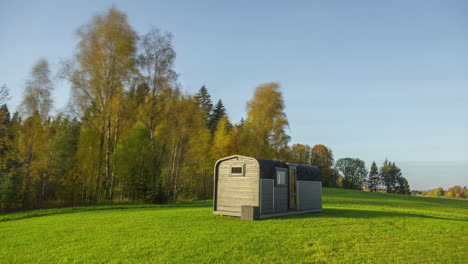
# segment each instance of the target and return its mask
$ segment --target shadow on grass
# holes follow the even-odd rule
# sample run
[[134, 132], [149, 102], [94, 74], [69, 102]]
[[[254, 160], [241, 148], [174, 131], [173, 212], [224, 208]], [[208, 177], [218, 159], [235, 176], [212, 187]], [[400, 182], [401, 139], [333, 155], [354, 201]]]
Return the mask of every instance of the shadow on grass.
[[278, 218], [271, 218], [277, 220], [297, 219], [306, 218], [350, 218], [348, 219], [359, 218], [367, 219], [374, 218], [383, 218], [406, 217], [418, 218], [435, 219], [442, 220], [461, 221], [468, 222], [468, 219], [452, 218], [433, 216], [421, 214], [410, 213], [389, 211], [384, 211], [362, 210], [354, 209], [332, 208], [324, 208], [323, 212], [317, 213], [311, 213], [294, 215], [286, 216]]
[[12, 221], [17, 220], [39, 217], [55, 215], [67, 214], [72, 213], [94, 211], [117, 210], [124, 210], [147, 209], [154, 209], [177, 208], [191, 208], [212, 207], [212, 200], [206, 200], [204, 201], [186, 202], [182, 203], [172, 204], [121, 204], [103, 205], [87, 206], [69, 207], [46, 209], [41, 209], [29, 211], [4, 214], [0, 214], [0, 222]]
[[[31, 218], [72, 213], [95, 211], [120, 210], [160, 209], [181, 208], [208, 208], [212, 207], [212, 200], [206, 200], [204, 201], [187, 202], [175, 204], [120, 204], [104, 205], [88, 206], [68, 207], [37, 210], [4, 214], [0, 214], [0, 222], [12, 221]], [[356, 218], [368, 219], [373, 218], [382, 218], [407, 217], [446, 220], [468, 222], [468, 218], [451, 218], [412, 213], [389, 211], [361, 210], [357, 209], [335, 208], [324, 208], [323, 212], [317, 213], [312, 213], [293, 215], [267, 219], [265, 220], [284, 220], [310, 218], [347, 218], [351, 219]]]
[[341, 205], [350, 205], [354, 206], [359, 205], [382, 206], [403, 208], [414, 209], [422, 209], [439, 210], [441, 209], [446, 211], [449, 210], [453, 210], [466, 209], [468, 204], [462, 200], [449, 203], [445, 204], [437, 201], [432, 201], [437, 199], [442, 200], [447, 200], [449, 199], [435, 198], [432, 200], [427, 199], [423, 200], [400, 200], [390, 199], [386, 200], [380, 199], [376, 199], [370, 200], [365, 198], [359, 197], [349, 197], [346, 199], [324, 199], [324, 203], [330, 204]]
[[391, 193], [369, 192], [365, 192], [357, 190], [330, 188], [324, 188], [324, 202], [338, 204], [358, 204], [378, 206], [393, 206], [413, 208], [418, 207], [424, 207], [425, 210], [429, 208], [437, 210], [436, 208], [449, 209], [454, 209], [456, 210], [461, 208], [468, 209], [468, 201], [464, 199], [447, 199], [431, 197], [425, 197], [405, 195]]

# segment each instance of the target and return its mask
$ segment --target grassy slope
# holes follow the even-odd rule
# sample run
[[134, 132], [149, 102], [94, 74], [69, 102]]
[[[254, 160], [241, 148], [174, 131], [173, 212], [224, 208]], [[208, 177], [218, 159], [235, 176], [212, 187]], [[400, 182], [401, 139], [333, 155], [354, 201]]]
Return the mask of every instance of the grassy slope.
[[223, 262], [238, 263], [242, 262], [257, 263], [283, 262], [288, 263], [462, 263], [468, 259], [468, 201], [405, 196], [334, 189], [324, 189], [324, 212], [257, 221], [242, 221], [238, 218], [211, 215], [211, 201], [190, 203], [176, 206], [124, 205], [57, 209], [0, 215], [0, 263], [14, 262], [21, 263], [39, 262], [44, 263], [132, 262], [175, 263], [210, 263]]

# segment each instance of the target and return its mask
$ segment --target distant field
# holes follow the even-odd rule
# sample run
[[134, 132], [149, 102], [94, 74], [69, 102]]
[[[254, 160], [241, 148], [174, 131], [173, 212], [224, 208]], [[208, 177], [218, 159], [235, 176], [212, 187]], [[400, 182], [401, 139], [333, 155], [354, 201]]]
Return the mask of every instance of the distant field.
[[211, 201], [197, 202], [173, 206], [155, 205], [121, 205], [56, 209], [0, 215], [0, 263], [178, 263], [399, 263], [468, 263], [468, 201], [417, 197], [324, 188], [324, 212], [256, 221], [242, 221], [238, 218], [217, 216], [212, 214]]

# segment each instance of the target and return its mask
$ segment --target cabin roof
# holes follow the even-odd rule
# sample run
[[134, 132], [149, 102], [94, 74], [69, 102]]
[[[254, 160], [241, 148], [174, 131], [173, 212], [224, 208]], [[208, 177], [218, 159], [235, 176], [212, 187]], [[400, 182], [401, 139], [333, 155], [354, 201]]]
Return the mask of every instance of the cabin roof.
[[322, 174], [321, 170], [317, 167], [313, 166], [298, 164], [300, 165], [296, 165], [297, 169], [297, 180], [304, 181], [322, 181]]
[[258, 158], [253, 158], [256, 159], [259, 164], [260, 168], [260, 178], [272, 179], [277, 176], [276, 175], [276, 169], [277, 167], [281, 168], [285, 168], [287, 169], [288, 167], [287, 163], [286, 163], [279, 161], [262, 159]]
[[322, 181], [322, 175], [321, 170], [317, 167], [308, 165], [288, 163], [281, 161], [262, 159], [253, 157], [238, 155], [228, 156], [217, 161], [217, 163], [237, 157], [244, 157], [253, 159], [257, 160], [260, 167], [260, 178], [269, 179], [273, 179], [276, 175], [276, 167], [283, 168], [287, 168], [290, 166], [296, 166], [297, 170], [297, 180], [302, 181]]
[[296, 166], [297, 170], [297, 180], [302, 181], [322, 181], [322, 175], [321, 170], [317, 167], [308, 165], [298, 164], [287, 163], [280, 161], [262, 159], [258, 158], [253, 158], [257, 160], [260, 166], [260, 178], [266, 178], [270, 179], [276, 176], [276, 167], [283, 168], [288, 168], [290, 164], [292, 166]]

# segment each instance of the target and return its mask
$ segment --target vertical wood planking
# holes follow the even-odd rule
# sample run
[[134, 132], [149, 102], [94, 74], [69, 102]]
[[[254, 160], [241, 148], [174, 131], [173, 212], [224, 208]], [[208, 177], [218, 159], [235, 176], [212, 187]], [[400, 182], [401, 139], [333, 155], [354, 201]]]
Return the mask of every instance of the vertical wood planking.
[[[253, 158], [238, 156], [221, 162], [218, 167], [217, 198], [217, 210], [223, 210], [237, 212], [241, 212], [241, 206], [244, 205], [259, 206], [259, 166], [257, 161]], [[231, 166], [244, 166], [244, 171], [242, 176], [236, 175], [231, 175]]]

